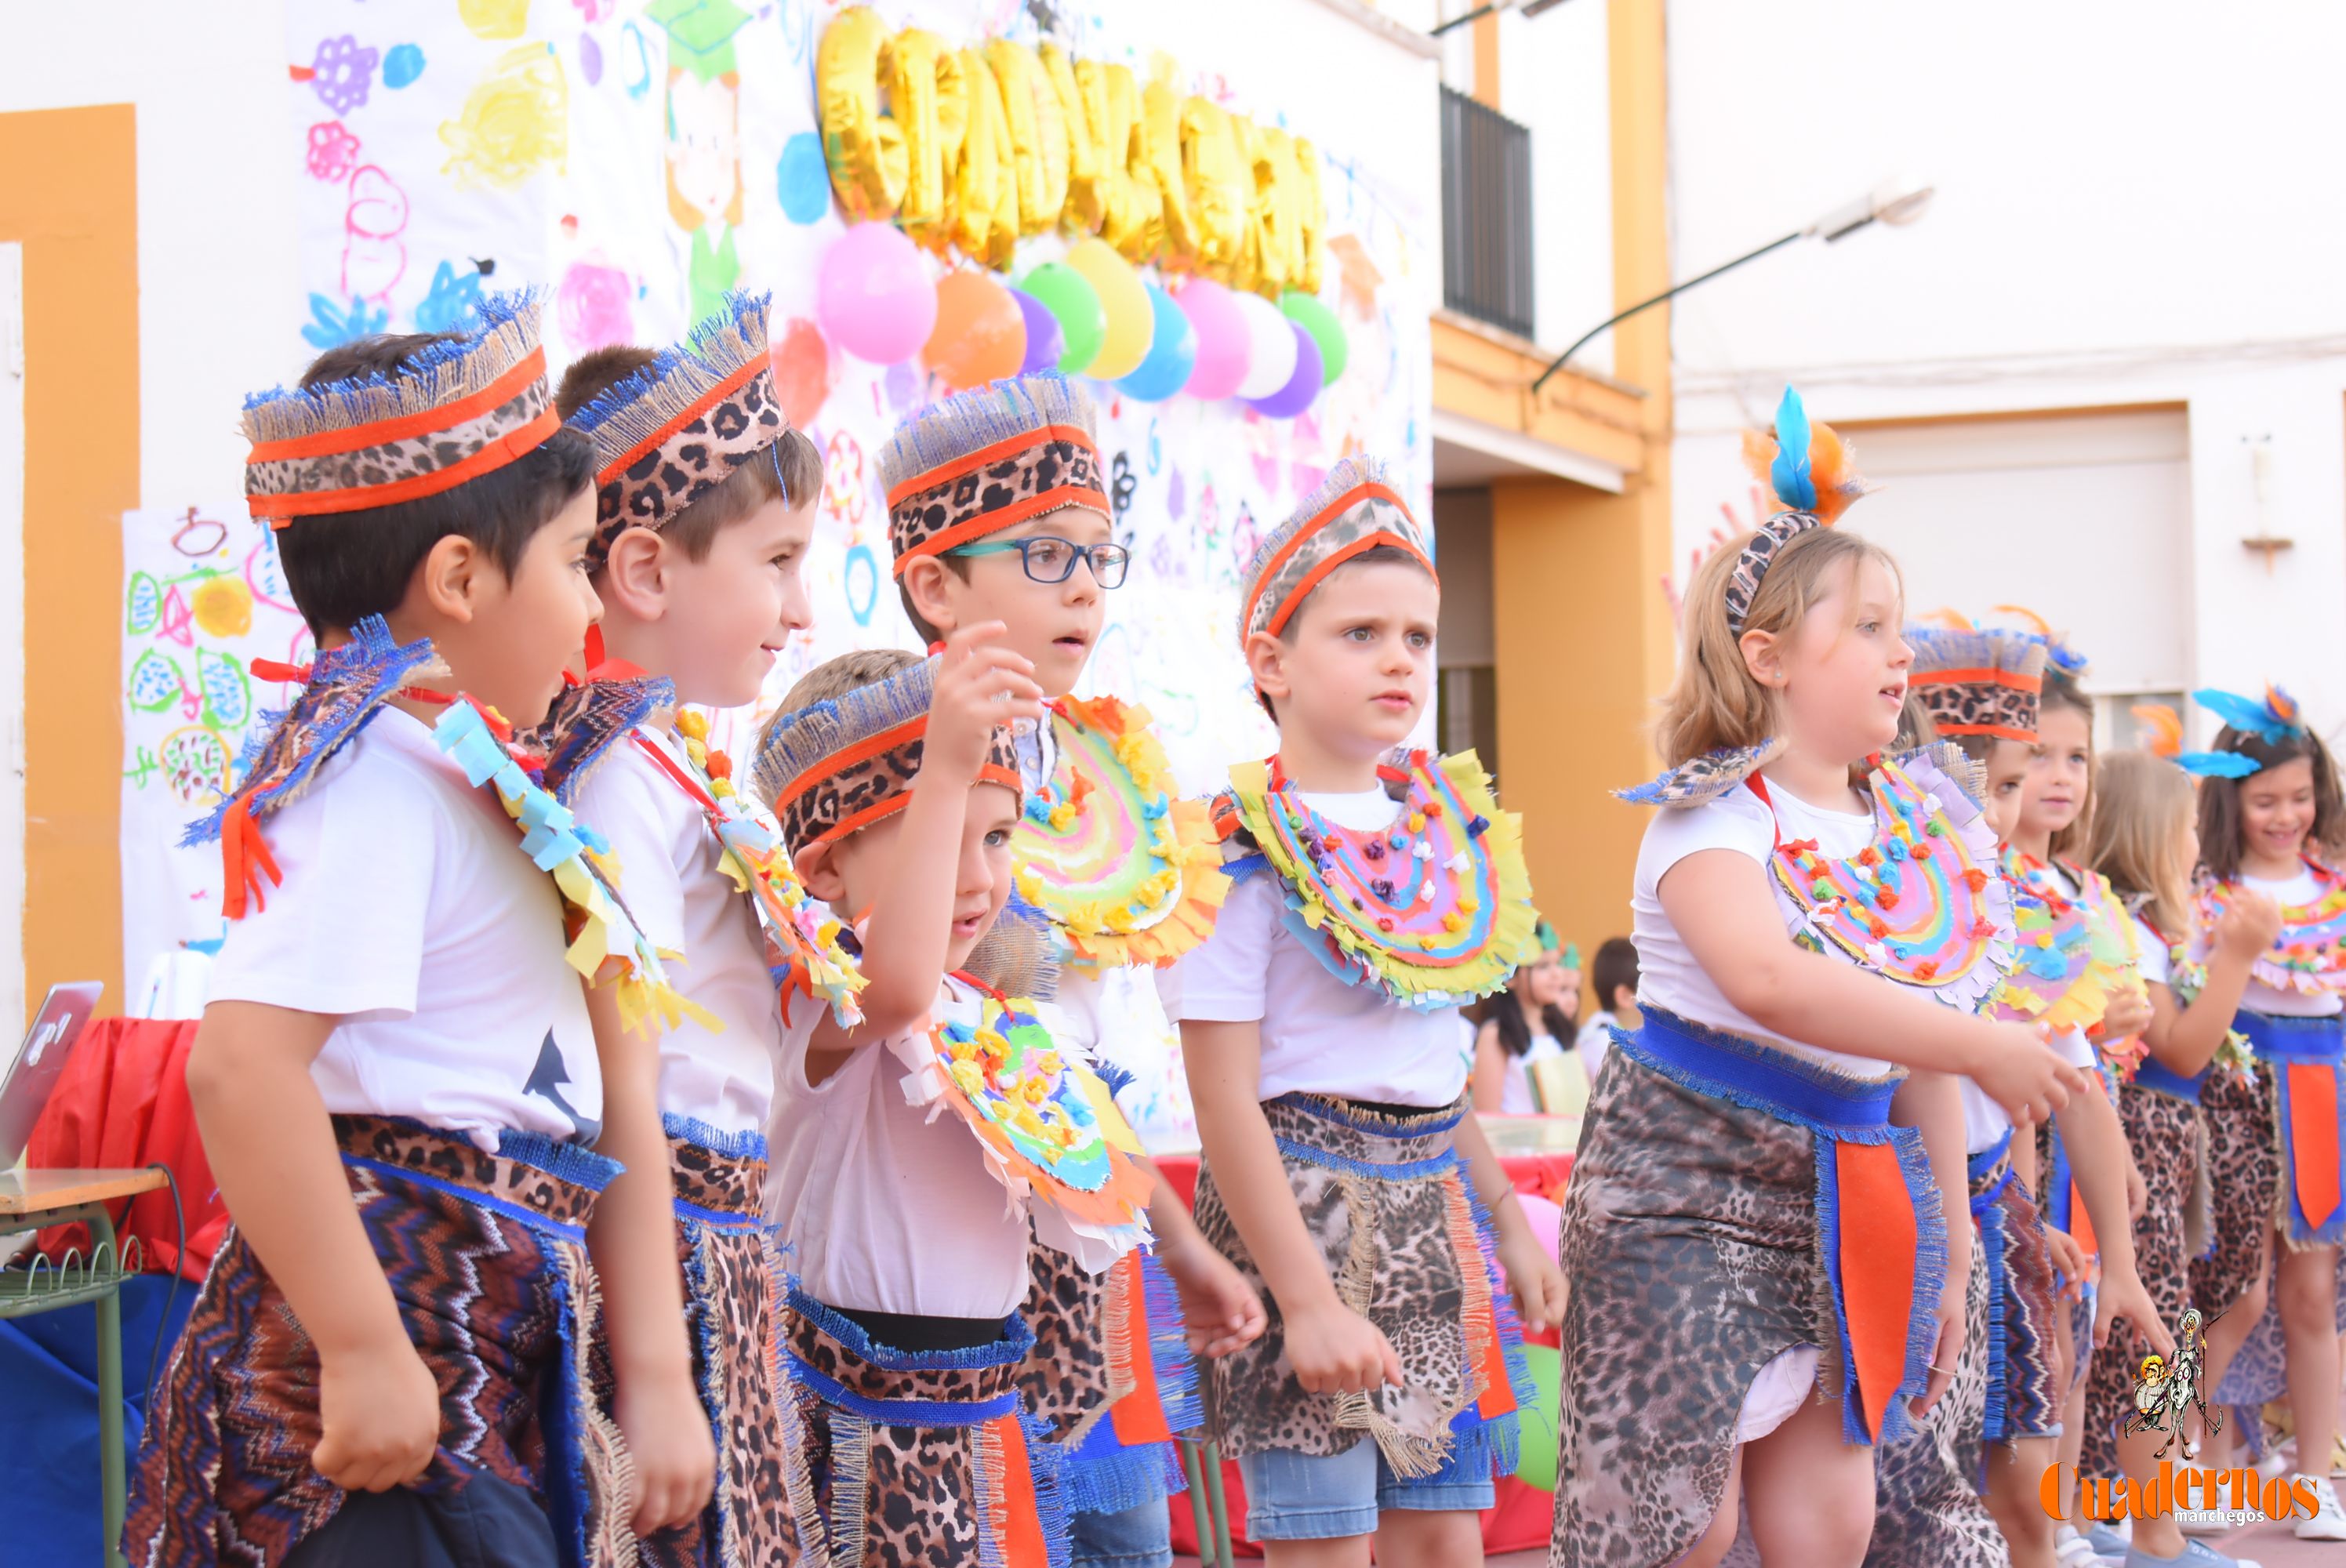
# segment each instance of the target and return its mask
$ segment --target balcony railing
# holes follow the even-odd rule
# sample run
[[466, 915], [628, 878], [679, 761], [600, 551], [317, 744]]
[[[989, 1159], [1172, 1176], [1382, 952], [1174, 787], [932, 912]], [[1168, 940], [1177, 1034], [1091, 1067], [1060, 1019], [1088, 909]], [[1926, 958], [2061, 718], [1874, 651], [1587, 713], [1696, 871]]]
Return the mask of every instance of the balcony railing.
[[1443, 296], [1447, 308], [1527, 339], [1535, 336], [1530, 132], [1527, 127], [1446, 87], [1442, 91]]

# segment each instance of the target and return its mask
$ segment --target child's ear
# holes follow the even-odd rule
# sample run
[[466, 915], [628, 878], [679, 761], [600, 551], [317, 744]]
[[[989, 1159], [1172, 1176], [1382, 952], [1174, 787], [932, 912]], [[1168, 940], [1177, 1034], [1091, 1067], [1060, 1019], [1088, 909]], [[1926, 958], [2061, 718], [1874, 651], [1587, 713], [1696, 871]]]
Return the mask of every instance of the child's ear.
[[936, 555], [921, 555], [907, 562], [899, 582], [903, 592], [922, 620], [936, 630], [941, 639], [950, 636], [958, 626], [948, 581], [957, 581], [950, 568]]
[[423, 607], [435, 616], [459, 625], [469, 625], [482, 607], [481, 596], [487, 585], [484, 573], [502, 572], [474, 541], [454, 533], [436, 540], [416, 568], [406, 596], [410, 604], [420, 598]]
[[604, 567], [594, 578], [597, 592], [607, 606], [616, 608], [634, 619], [649, 622], [663, 617], [665, 606], [664, 545], [658, 535], [645, 527], [632, 526], [623, 530], [612, 543]]
[[1773, 689], [1780, 689], [1787, 684], [1781, 639], [1774, 633], [1755, 630], [1745, 632], [1737, 641], [1748, 671], [1760, 685]]
[[836, 842], [815, 842], [802, 847], [791, 859], [801, 882], [809, 892], [837, 911], [836, 907], [845, 896], [844, 880], [837, 865], [834, 853]]
[[1275, 703], [1290, 696], [1291, 685], [1285, 675], [1285, 657], [1289, 647], [1271, 633], [1257, 631], [1248, 636], [1244, 650], [1246, 661], [1257, 689]]

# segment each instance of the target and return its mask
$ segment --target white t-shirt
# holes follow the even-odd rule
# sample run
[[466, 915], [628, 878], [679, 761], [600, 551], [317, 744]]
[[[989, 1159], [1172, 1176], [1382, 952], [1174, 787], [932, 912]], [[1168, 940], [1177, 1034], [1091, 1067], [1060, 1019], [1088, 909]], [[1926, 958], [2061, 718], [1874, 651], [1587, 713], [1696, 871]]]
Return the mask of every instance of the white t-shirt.
[[[2244, 990], [2241, 1005], [2246, 1009], [2273, 1016], [2325, 1017], [2338, 1013], [2346, 1002], [2335, 990], [2310, 995], [2273, 987], [2252, 978]], [[2309, 905], [2321, 897], [2322, 886], [2311, 871], [2301, 866], [2293, 877], [2279, 881], [2240, 876], [2242, 886], [2269, 897], [2285, 907]]]
[[591, 1145], [600, 1132], [601, 1076], [580, 976], [566, 963], [563, 906], [553, 881], [522, 852], [519, 830], [488, 787], [474, 788], [416, 718], [389, 708], [324, 766], [310, 789], [268, 820], [264, 831], [284, 882], [266, 890], [266, 906], [230, 924], [212, 978], [211, 1001], [254, 1003], [340, 1018], [311, 1071], [329, 1113], [403, 1116], [462, 1134], [494, 1153], [499, 1129], [519, 1129]]
[[[801, 996], [792, 998], [784, 1024], [770, 1140], [769, 1217], [795, 1247], [801, 1288], [826, 1305], [855, 1310], [972, 1319], [1002, 1318], [1017, 1309], [1029, 1289], [1028, 1224], [987, 1167], [974, 1135], [948, 1109], [933, 1121], [908, 1101], [903, 1084], [909, 1069], [888, 1041], [863, 1045], [819, 1086], [806, 1083], [807, 1048], [823, 1008]], [[982, 1005], [981, 994], [949, 978], [941, 989], [938, 1010], [954, 1021], [975, 1023]]]
[[1520, 1057], [1507, 1054], [1504, 1044], [1499, 1047], [1504, 1059], [1501, 1114], [1515, 1115], [1538, 1115], [1542, 1111], [1531, 1084], [1529, 1068], [1533, 1063], [1565, 1055], [1565, 1047], [1551, 1034], [1544, 1031], [1534, 1033], [1525, 1053]]
[[[763, 1130], [768, 1123], [781, 1026], [776, 987], [765, 962], [762, 935], [752, 903], [719, 869], [719, 845], [700, 808], [630, 737], [620, 738], [579, 790], [579, 817], [608, 838], [619, 860], [622, 898], [639, 925], [662, 951], [682, 953], [667, 963], [669, 982], [686, 999], [704, 1008], [723, 1025], [715, 1033], [688, 1018], [661, 1032], [659, 1103], [664, 1115], [691, 1118], [727, 1134]], [[653, 737], [677, 757], [672, 739]]]
[[2139, 914], [2130, 916], [2136, 927], [2138, 945], [2137, 972], [2146, 983], [2172, 984], [2172, 960], [2168, 942]]
[[[1976, 1155], [1994, 1145], [2014, 1125], [2009, 1116], [1968, 1076], [1956, 1080], [1964, 1113], [1967, 1155]], [[2092, 1072], [2096, 1066], [2096, 1053], [2082, 1029], [2073, 1029], [2053, 1035], [2048, 1044], [2069, 1064]]]
[[[1264, 1102], [1298, 1091], [1430, 1109], [1451, 1105], [1464, 1090], [1472, 1065], [1473, 1042], [1455, 1008], [1417, 1009], [1392, 1003], [1375, 986], [1349, 984], [1332, 975], [1284, 922], [1285, 891], [1277, 876], [1266, 868], [1232, 886], [1209, 938], [1178, 962], [1179, 1005], [1183, 1020], [1260, 1023], [1259, 1098]], [[1353, 793], [1300, 795], [1310, 809], [1355, 832], [1391, 825], [1400, 808], [1381, 789]]]
[[[1766, 878], [1778, 840], [1778, 820], [1750, 789], [1738, 788], [1697, 808], [1658, 810], [1649, 823], [1639, 849], [1632, 895], [1633, 937], [1639, 962], [1638, 1003], [1694, 1022], [1773, 1044], [1861, 1078], [1881, 1078], [1893, 1070], [1890, 1062], [1810, 1046], [1766, 1030], [1730, 1003], [1681, 941], [1660, 901], [1658, 887], [1666, 873], [1692, 853], [1728, 849], [1753, 860]], [[1780, 789], [1773, 792], [1784, 840], [1816, 840], [1820, 854], [1831, 858], [1852, 857], [1872, 842], [1876, 825], [1872, 814], [1820, 809]]]

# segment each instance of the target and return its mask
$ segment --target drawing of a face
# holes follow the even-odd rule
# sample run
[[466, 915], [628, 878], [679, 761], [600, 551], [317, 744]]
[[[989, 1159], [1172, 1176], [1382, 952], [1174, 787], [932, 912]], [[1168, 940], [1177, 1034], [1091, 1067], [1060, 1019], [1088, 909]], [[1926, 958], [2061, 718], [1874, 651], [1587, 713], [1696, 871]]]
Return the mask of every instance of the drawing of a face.
[[736, 225], [741, 220], [738, 119], [738, 76], [730, 72], [703, 79], [686, 70], [671, 70], [668, 80], [668, 131], [666, 149], [671, 210], [679, 225], [691, 231], [715, 220]]

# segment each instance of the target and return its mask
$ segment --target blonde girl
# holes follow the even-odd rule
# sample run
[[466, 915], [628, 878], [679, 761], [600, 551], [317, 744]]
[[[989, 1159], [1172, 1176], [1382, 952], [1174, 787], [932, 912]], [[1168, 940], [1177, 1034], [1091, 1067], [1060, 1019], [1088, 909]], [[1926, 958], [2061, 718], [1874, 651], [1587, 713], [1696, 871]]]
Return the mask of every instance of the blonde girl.
[[[1797, 395], [1786, 392], [1770, 473], [1785, 511], [1707, 563], [1686, 598], [1681, 667], [1657, 735], [1671, 771], [1626, 798], [1667, 808], [1647, 824], [1632, 900], [1642, 1027], [1608, 1054], [1593, 1091], [1562, 1227], [1562, 1256], [1575, 1290], [1563, 1326], [1560, 1457], [1552, 1568], [1715, 1565], [1733, 1543], [1740, 1502], [1764, 1561], [1856, 1568], [1872, 1528], [1874, 1443], [1898, 1438], [1944, 1389], [1961, 1346], [1962, 1292], [1942, 1287], [1969, 1275], [1969, 1227], [1944, 1223], [1965, 1205], [1964, 1142], [1952, 1074], [1970, 1074], [2019, 1122], [2041, 1121], [2084, 1084], [2031, 1030], [1972, 1015], [2010, 960], [2010, 915], [1978, 805], [1929, 763], [1877, 768], [1862, 793], [1849, 772], [1897, 736], [1909, 663], [1896, 565], [1879, 547], [1825, 525], [1860, 490], [1829, 430], [1810, 431]], [[1913, 937], [1927, 929], [1949, 933], [1943, 949]]]

